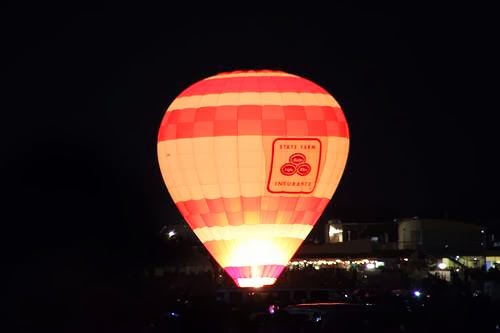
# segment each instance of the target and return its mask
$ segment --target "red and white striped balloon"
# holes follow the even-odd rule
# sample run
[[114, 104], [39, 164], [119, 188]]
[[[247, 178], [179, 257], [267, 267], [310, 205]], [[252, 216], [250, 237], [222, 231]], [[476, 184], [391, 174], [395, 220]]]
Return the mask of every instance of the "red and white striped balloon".
[[309, 80], [280, 71], [259, 70], [228, 72], [209, 77], [188, 87], [169, 106], [162, 121], [158, 138], [158, 158], [163, 178], [170, 194], [184, 218], [205, 247], [240, 287], [257, 287], [273, 284], [312, 228], [333, 196], [346, 164], [349, 145], [349, 131], [344, 115], [337, 101], [325, 90]]

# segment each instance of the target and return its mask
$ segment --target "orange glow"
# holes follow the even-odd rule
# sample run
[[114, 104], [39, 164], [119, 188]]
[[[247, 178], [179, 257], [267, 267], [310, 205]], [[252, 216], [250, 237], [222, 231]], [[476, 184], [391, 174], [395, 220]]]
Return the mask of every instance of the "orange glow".
[[293, 253], [288, 253], [287, 249], [282, 246], [279, 242], [273, 241], [273, 239], [260, 239], [252, 235], [248, 235], [248, 238], [240, 241], [238, 245], [230, 255], [228, 266], [236, 266], [242, 264], [252, 267], [252, 276], [255, 276], [255, 268], [257, 265], [276, 264], [283, 262], [288, 261]]
[[245, 287], [258, 288], [262, 287], [266, 285], [272, 285], [276, 282], [277, 278], [259, 277], [254, 277], [250, 278], [237, 278], [237, 283], [239, 287]]
[[316, 222], [332, 197], [343, 173], [349, 149], [349, 132], [344, 115], [337, 101], [324, 89], [312, 82], [295, 75], [277, 71], [238, 71], [216, 75], [200, 81], [187, 88], [168, 107], [160, 127], [158, 138], [158, 157], [162, 176], [170, 194], [186, 221], [210, 253], [240, 287], [258, 287], [273, 284]]

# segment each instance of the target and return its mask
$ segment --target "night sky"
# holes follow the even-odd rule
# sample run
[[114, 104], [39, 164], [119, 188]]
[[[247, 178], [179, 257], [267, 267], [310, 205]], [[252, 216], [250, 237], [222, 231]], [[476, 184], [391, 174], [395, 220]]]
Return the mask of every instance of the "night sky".
[[134, 6], [117, 3], [105, 6], [31, 5], [25, 3], [5, 5], [1, 11], [2, 76], [0, 159], [2, 196], [1, 221], [13, 280], [24, 276], [27, 271], [45, 272], [56, 266], [86, 265], [105, 270], [112, 266], [141, 266], [156, 250], [150, 246], [164, 224], [183, 223], [162, 182], [156, 156], [156, 135], [166, 106], [188, 85], [218, 72], [240, 69], [279, 69], [308, 78], [328, 90], [340, 102], [350, 126], [351, 148], [346, 170], [333, 199], [332, 217], [353, 221], [377, 221], [403, 217], [444, 217], [487, 222], [498, 218], [498, 102], [494, 100], [498, 87], [498, 21], [489, 8], [451, 7], [366, 7], [343, 4], [312, 8], [291, 8], [290, 12], [236, 10], [231, 13], [193, 12], [190, 8]]

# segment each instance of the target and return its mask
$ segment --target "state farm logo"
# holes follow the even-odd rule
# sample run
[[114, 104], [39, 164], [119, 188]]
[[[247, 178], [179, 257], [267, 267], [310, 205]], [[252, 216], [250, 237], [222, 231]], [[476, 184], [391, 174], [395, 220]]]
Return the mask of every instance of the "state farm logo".
[[320, 139], [316, 138], [276, 138], [273, 142], [271, 161], [267, 189], [270, 193], [312, 193], [318, 180], [321, 157], [322, 144]]
[[297, 174], [301, 176], [305, 176], [310, 173], [311, 169], [310, 164], [306, 163], [306, 156], [301, 153], [293, 153], [289, 158], [289, 162], [282, 165], [280, 169], [281, 173], [286, 176], [291, 176]]

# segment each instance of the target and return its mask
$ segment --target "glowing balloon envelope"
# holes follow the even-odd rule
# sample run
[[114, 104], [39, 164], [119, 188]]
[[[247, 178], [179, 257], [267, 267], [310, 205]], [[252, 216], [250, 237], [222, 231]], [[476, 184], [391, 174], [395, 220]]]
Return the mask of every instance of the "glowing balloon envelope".
[[160, 127], [158, 139], [158, 159], [164, 181], [181, 214], [208, 251], [240, 287], [257, 287], [273, 284], [311, 230], [332, 197], [339, 182], [346, 163], [349, 145], [349, 131], [344, 115], [337, 101], [325, 90], [309, 80], [280, 71], [259, 70], [222, 73], [197, 82], [186, 89], [168, 107]]

